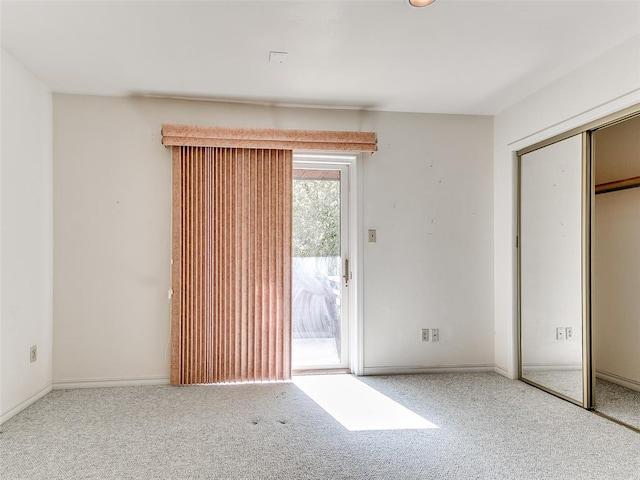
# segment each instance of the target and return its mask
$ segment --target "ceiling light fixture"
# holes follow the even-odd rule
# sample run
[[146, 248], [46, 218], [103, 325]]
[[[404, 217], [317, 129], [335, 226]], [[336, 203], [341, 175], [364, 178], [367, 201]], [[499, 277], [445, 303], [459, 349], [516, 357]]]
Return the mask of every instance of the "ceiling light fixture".
[[430, 5], [436, 1], [434, 0], [407, 0], [410, 6], [419, 8], [420, 7], [424, 7]]

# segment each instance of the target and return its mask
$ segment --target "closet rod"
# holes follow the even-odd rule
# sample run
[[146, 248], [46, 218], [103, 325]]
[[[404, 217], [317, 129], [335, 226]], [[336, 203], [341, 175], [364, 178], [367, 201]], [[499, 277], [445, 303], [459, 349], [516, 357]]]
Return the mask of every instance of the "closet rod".
[[611, 192], [636, 187], [640, 187], [640, 176], [630, 178], [611, 182], [595, 185], [595, 194], [598, 194]]

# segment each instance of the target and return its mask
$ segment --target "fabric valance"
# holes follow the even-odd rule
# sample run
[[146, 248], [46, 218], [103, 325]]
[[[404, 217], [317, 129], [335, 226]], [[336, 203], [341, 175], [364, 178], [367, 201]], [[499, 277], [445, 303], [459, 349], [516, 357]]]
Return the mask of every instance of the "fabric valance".
[[290, 150], [367, 152], [372, 153], [377, 151], [377, 135], [373, 132], [331, 131], [267, 129], [216, 127], [205, 127], [189, 125], [165, 124], [162, 127], [162, 143], [166, 146], [187, 146], [236, 148], [285, 149]]

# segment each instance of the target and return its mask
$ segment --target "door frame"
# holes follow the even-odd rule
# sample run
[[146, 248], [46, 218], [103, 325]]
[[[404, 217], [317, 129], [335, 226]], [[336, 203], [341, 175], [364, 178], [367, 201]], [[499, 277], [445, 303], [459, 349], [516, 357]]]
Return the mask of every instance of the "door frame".
[[346, 189], [348, 201], [348, 246], [350, 278], [349, 283], [348, 318], [348, 367], [353, 374], [362, 376], [364, 367], [363, 308], [363, 274], [364, 270], [362, 253], [364, 240], [362, 190], [361, 186], [363, 181], [362, 154], [355, 154], [351, 152], [299, 152], [293, 151], [293, 158], [294, 168], [306, 164], [312, 164], [328, 168], [342, 166], [346, 167], [348, 174], [348, 183], [342, 187]]

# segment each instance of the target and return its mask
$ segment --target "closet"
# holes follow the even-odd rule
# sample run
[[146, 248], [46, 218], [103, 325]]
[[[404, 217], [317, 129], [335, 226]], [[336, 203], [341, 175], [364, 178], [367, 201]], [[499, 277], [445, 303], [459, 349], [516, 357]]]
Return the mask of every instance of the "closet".
[[595, 193], [592, 231], [593, 237], [592, 260], [592, 296], [593, 362], [595, 369], [595, 383], [594, 408], [599, 412], [640, 429], [640, 187], [640, 115], [593, 132], [593, 145]]
[[634, 429], [640, 431], [640, 187], [640, 104], [626, 110], [518, 151], [518, 230], [517, 234], [519, 374], [521, 380]]

